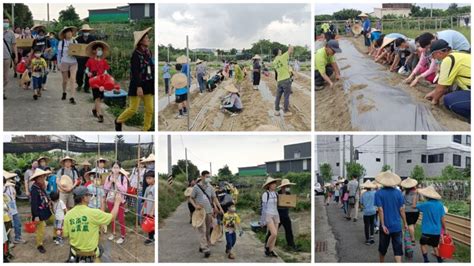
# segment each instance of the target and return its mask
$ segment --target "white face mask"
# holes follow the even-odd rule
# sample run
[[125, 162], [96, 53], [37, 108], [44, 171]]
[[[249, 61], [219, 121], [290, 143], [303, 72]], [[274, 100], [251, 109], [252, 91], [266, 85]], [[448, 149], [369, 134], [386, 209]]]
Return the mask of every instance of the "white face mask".
[[36, 53], [33, 55], [37, 58], [38, 58], [42, 55], [40, 53]]
[[100, 49], [98, 49], [97, 52], [97, 56], [100, 57], [103, 55], [103, 51]]
[[87, 37], [91, 34], [89, 32], [85, 32], [82, 34], [86, 37]]

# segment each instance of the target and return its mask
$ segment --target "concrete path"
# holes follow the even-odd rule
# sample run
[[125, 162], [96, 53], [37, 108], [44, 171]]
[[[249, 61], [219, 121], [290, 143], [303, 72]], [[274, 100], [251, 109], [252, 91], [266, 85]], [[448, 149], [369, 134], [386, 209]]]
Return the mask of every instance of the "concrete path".
[[238, 237], [233, 251], [236, 257], [235, 261], [228, 259], [225, 253], [225, 236], [222, 240], [211, 247], [211, 255], [208, 259], [204, 258], [202, 253], [199, 253], [199, 244], [197, 232], [189, 223], [189, 211], [186, 202], [181, 204], [173, 214], [164, 221], [164, 226], [158, 230], [159, 246], [159, 251], [158, 258], [159, 262], [193, 262], [197, 263], [214, 262], [254, 262], [279, 263], [284, 262], [279, 258], [269, 258], [264, 255], [263, 243], [257, 239], [252, 231], [245, 230], [242, 237]]
[[321, 243], [318, 245], [325, 245], [326, 249], [322, 248], [318, 253], [318, 249], [316, 249], [315, 254], [315, 262], [338, 262], [337, 255], [336, 244], [337, 242], [330, 226], [328, 220], [326, 209], [323, 204], [324, 202], [324, 196], [315, 196], [315, 216], [316, 214], [315, 223], [315, 243]]
[[[102, 104], [104, 116], [104, 123], [98, 123], [97, 118], [93, 117], [91, 111], [93, 107], [92, 97], [92, 93], [87, 94], [82, 91], [76, 93], [75, 99], [78, 104], [74, 105], [68, 103], [72, 93], [68, 92], [67, 100], [61, 100], [62, 94], [62, 78], [59, 72], [54, 73], [50, 72], [48, 76], [46, 87], [47, 91], [44, 91], [39, 99], [35, 101], [33, 98], [33, 91], [20, 88], [19, 83], [19, 78], [13, 78], [13, 71], [9, 71], [9, 82], [4, 91], [8, 99], [3, 101], [4, 105], [4, 131], [115, 131], [114, 124], [115, 117], [106, 110], [107, 106]], [[140, 131], [140, 128], [130, 127], [123, 125], [123, 131]]]

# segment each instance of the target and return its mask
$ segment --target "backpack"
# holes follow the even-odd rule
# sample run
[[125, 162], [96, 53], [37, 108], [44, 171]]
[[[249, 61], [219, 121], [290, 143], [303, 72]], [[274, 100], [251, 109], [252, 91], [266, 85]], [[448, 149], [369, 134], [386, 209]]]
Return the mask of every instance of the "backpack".
[[[260, 215], [263, 215], [263, 201], [264, 200], [260, 199], [260, 204], [259, 211]], [[270, 196], [270, 192], [268, 191], [265, 192], [267, 198], [266, 200], [267, 204]], [[277, 196], [277, 207], [278, 205], [278, 194]]]
[[[61, 43], [61, 53], [60, 58], [61, 58], [63, 57], [64, 49], [65, 44], [64, 39], [60, 41]], [[72, 43], [75, 44], [77, 44], [77, 41], [74, 39], [72, 39]]]
[[[77, 170], [73, 169], [72, 169], [73, 175], [73, 182], [74, 182], [76, 181], [78, 177]], [[63, 168], [61, 168], [61, 173], [60, 177], [64, 175], [65, 169]]]

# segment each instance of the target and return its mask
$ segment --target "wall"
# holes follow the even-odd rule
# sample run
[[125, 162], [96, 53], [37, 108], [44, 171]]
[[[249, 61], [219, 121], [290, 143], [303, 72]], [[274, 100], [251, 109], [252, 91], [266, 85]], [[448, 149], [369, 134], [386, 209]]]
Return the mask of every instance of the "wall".
[[285, 160], [292, 159], [298, 159], [296, 158], [295, 157], [295, 153], [298, 152], [300, 153], [300, 158], [307, 157], [311, 157], [311, 142], [304, 142], [306, 143], [301, 143], [286, 145], [284, 147], [284, 158]]

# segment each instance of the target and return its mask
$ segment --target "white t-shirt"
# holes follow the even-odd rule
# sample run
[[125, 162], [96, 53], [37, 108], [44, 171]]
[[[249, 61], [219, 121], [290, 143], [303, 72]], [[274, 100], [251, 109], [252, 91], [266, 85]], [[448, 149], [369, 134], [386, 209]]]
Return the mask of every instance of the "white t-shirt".
[[[266, 207], [265, 211], [266, 215], [279, 215], [278, 210], [278, 195], [276, 192], [272, 191], [267, 191], [262, 194], [262, 203], [266, 203]], [[268, 199], [268, 203], [267, 201]]]
[[60, 220], [60, 221], [64, 220], [65, 215], [64, 210], [66, 209], [66, 205], [64, 203], [60, 198], [57, 202], [53, 203], [53, 208], [55, 216], [55, 220]]

